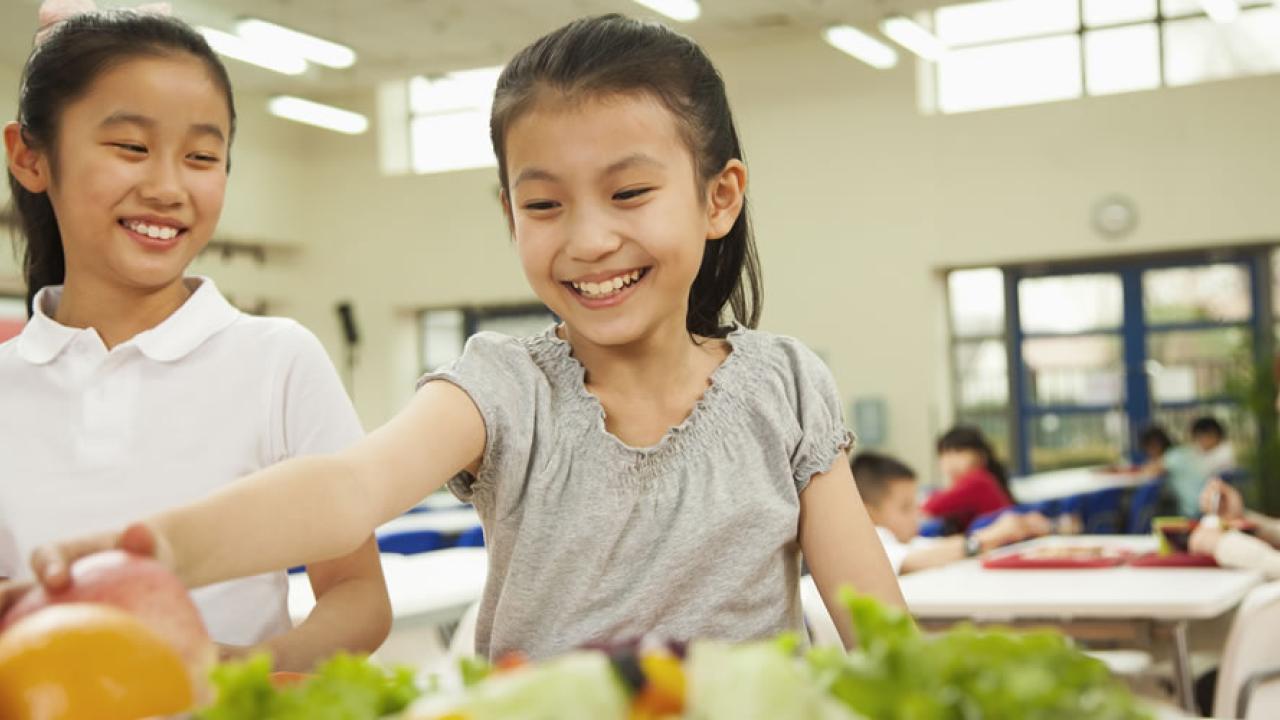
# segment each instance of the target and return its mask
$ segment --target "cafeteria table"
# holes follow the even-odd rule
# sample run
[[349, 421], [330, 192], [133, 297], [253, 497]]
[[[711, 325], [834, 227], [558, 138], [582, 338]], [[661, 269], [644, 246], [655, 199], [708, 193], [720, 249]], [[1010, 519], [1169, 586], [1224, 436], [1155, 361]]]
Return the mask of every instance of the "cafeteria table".
[[[1179, 701], [1185, 709], [1194, 710], [1193, 689], [1188, 646], [1188, 627], [1191, 622], [1211, 620], [1233, 610], [1262, 578], [1257, 572], [1216, 568], [1155, 568], [1122, 566], [1091, 569], [987, 569], [975, 558], [901, 577], [900, 585], [912, 615], [926, 627], [938, 627], [964, 621], [1016, 625], [1055, 625], [1069, 632], [1076, 624], [1093, 632], [1113, 633], [1112, 638], [1138, 639], [1137, 629], [1145, 629], [1148, 637], [1157, 634], [1166, 635], [1172, 642], [1175, 680]], [[1011, 552], [1044, 545], [1098, 545], [1139, 553], [1156, 550], [1155, 538], [1145, 536], [1074, 536], [1041, 538], [997, 552]]]

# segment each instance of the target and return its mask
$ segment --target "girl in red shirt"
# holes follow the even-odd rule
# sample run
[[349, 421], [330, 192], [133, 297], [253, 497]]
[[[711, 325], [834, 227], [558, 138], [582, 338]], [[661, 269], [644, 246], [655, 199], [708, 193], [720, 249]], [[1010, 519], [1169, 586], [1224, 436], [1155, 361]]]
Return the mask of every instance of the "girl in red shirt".
[[925, 514], [946, 519], [948, 526], [960, 531], [966, 530], [972, 521], [978, 516], [1014, 505], [1009, 491], [1007, 470], [997, 458], [988, 441], [978, 428], [970, 426], [957, 426], [938, 439], [937, 448], [941, 470], [949, 486], [929, 497], [921, 509]]

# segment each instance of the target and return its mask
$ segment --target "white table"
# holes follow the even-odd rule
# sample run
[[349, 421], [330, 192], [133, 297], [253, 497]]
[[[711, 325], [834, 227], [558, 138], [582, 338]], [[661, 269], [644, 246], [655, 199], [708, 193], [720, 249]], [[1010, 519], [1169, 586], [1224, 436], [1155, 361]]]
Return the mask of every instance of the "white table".
[[[480, 599], [484, 589], [488, 566], [486, 551], [482, 548], [451, 548], [414, 555], [382, 554], [382, 564], [393, 615], [392, 634], [402, 647], [435, 642], [442, 626], [456, 623], [464, 614], [470, 605]], [[311, 611], [316, 603], [306, 574], [290, 575], [288, 601], [290, 616], [295, 623], [301, 622]], [[411, 662], [411, 650], [404, 651], [400, 657], [386, 657], [389, 649], [385, 646], [379, 653], [388, 662]]]
[[[962, 621], [1060, 624], [1083, 620], [1131, 624], [1142, 623], [1170, 632], [1173, 643], [1175, 677], [1183, 706], [1194, 710], [1187, 640], [1188, 622], [1213, 619], [1235, 608], [1251, 588], [1262, 582], [1259, 573], [1213, 568], [1140, 568], [1124, 566], [1098, 569], [1048, 570], [987, 570], [976, 560], [969, 560], [901, 577], [900, 586], [912, 614], [920, 620], [941, 622]], [[1156, 542], [1152, 536], [1079, 536], [1071, 537], [1049, 537], [1012, 547], [1005, 552], [1046, 544], [1098, 544], [1140, 552], [1155, 550]]]
[[458, 509], [406, 514], [392, 520], [376, 529], [376, 534], [380, 536], [391, 532], [420, 531], [427, 530], [439, 532], [446, 535], [457, 535], [481, 524], [478, 514], [472, 507], [466, 506]]
[[1020, 503], [1032, 503], [1052, 500], [1114, 488], [1137, 488], [1153, 479], [1132, 473], [1109, 472], [1096, 468], [1079, 468], [1041, 473], [1010, 479], [1010, 489], [1015, 500]]

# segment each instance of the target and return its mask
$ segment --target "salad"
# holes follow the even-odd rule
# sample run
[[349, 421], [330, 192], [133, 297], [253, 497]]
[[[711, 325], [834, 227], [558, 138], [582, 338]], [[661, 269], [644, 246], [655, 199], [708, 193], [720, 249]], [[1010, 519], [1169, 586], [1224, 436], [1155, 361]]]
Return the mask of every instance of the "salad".
[[283, 688], [273, 686], [266, 656], [220, 667], [212, 678], [219, 691], [217, 703], [196, 715], [201, 720], [291, 720], [298, 718], [345, 720], [823, 720], [976, 720], [984, 718], [1131, 720], [1150, 717], [1124, 685], [1113, 679], [1101, 663], [1082, 654], [1056, 631], [1021, 633], [960, 627], [933, 637], [920, 632], [906, 613], [848, 591], [843, 595], [861, 644], [849, 654], [833, 647], [800, 651], [799, 639], [785, 636], [774, 641], [736, 645], [701, 641], [689, 647], [635, 644], [572, 653], [536, 665], [511, 657], [495, 665], [472, 659], [461, 664], [462, 687], [452, 690], [415, 687], [410, 670], [385, 671], [361, 657], [337, 656], [306, 681]]

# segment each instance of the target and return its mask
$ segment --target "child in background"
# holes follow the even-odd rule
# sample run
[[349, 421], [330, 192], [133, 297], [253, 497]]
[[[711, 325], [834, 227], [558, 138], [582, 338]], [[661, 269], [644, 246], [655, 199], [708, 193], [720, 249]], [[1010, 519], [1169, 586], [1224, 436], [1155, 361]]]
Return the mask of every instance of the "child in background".
[[799, 595], [800, 550], [847, 645], [854, 637], [837, 589], [846, 583], [897, 607], [904, 601], [859, 497], [845, 454], [852, 441], [841, 416], [842, 400], [829, 371], [812, 351], [793, 339], [757, 331], [760, 283], [745, 197], [747, 171], [721, 77], [696, 43], [662, 26], [612, 15], [575, 21], [524, 48], [501, 72], [490, 123], [503, 207], [531, 289], [563, 322], [530, 339], [478, 333], [451, 367], [423, 378], [416, 396], [398, 416], [344, 453], [281, 463], [183, 508], [154, 516], [123, 531], [46, 548], [35, 559], [38, 574], [48, 586], [66, 584], [66, 562], [95, 548], [118, 546], [156, 555], [191, 585], [337, 556], [444, 484], [480, 511], [489, 555], [489, 574], [477, 621], [476, 650], [493, 658], [514, 650], [538, 659], [590, 643], [653, 633], [670, 639], [757, 639], [803, 629]]
[[[1271, 580], [1280, 579], [1280, 521], [1246, 509], [1241, 494], [1232, 486], [1216, 478], [1208, 482], [1200, 498], [1201, 508], [1205, 514], [1217, 513], [1220, 520], [1218, 524], [1202, 522], [1191, 535], [1189, 542], [1191, 552], [1212, 555], [1221, 566], [1257, 570]], [[1232, 525], [1246, 520], [1256, 525], [1256, 531], [1251, 535], [1232, 529]]]
[[1166, 431], [1160, 425], [1149, 425], [1142, 430], [1138, 438], [1138, 446], [1144, 456], [1144, 461], [1138, 472], [1145, 476], [1154, 477], [1164, 474], [1163, 460], [1166, 454], [1174, 447], [1174, 443]]
[[1195, 516], [1199, 513], [1201, 495], [1209, 479], [1235, 468], [1237, 464], [1232, 444], [1227, 440], [1225, 428], [1214, 418], [1205, 416], [1195, 419], [1189, 429], [1191, 443], [1177, 446], [1169, 450], [1162, 458], [1160, 465], [1167, 477], [1166, 487], [1173, 505], [1170, 509], [1180, 516]]
[[957, 426], [943, 435], [937, 442], [940, 469], [949, 486], [928, 498], [922, 507], [923, 512], [932, 517], [944, 518], [959, 531], [965, 531], [976, 517], [1014, 505], [1009, 490], [1007, 472], [980, 429], [970, 426]]
[[[314, 336], [292, 320], [248, 317], [230, 305], [209, 279], [184, 276], [189, 264], [211, 238], [222, 208], [236, 119], [227, 71], [202, 37], [182, 22], [155, 14], [115, 11], [77, 13], [46, 29], [23, 70], [17, 120], [4, 126], [10, 184], [21, 237], [31, 320], [19, 336], [0, 346], [0, 576], [29, 577], [28, 556], [39, 545], [116, 527], [137, 516], [193, 501], [245, 474], [286, 458], [340, 451], [363, 434], [331, 362]], [[375, 542], [369, 532], [308, 568], [318, 604], [303, 624], [293, 629], [287, 609], [287, 579], [280, 566], [257, 568], [262, 574], [200, 589], [193, 597], [225, 658], [255, 646], [272, 651], [278, 669], [302, 670], [337, 651], [371, 652], [384, 640], [390, 624], [390, 611]], [[45, 3], [41, 20], [50, 21], [58, 3]]]
[[915, 474], [908, 466], [889, 456], [871, 452], [861, 452], [852, 460], [851, 468], [864, 502], [895, 573], [905, 574], [954, 562], [1004, 545], [1047, 534], [1050, 529], [1050, 521], [1038, 513], [1021, 514], [1007, 511], [990, 525], [967, 535], [955, 535], [943, 538], [919, 538], [919, 514], [917, 506], [918, 483]]

